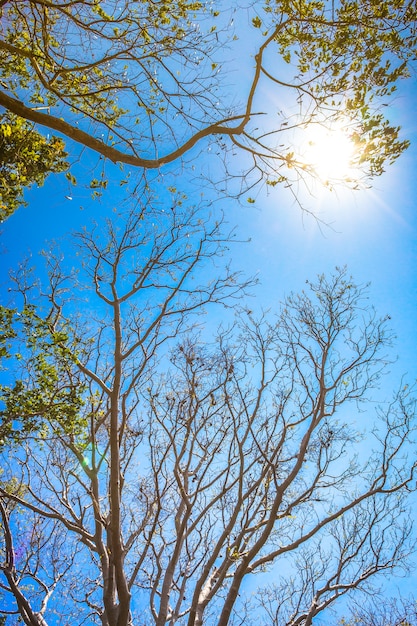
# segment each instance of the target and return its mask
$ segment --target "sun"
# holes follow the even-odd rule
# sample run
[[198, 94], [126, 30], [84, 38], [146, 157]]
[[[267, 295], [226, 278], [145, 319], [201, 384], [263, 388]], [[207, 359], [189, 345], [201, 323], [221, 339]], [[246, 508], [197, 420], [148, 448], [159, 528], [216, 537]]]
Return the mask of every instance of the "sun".
[[355, 176], [355, 171], [354, 163], [356, 148], [355, 144], [349, 135], [348, 130], [342, 127], [325, 127], [319, 124], [310, 124], [305, 130], [305, 134], [304, 141], [300, 150], [300, 156], [304, 165], [324, 183], [352, 180]]

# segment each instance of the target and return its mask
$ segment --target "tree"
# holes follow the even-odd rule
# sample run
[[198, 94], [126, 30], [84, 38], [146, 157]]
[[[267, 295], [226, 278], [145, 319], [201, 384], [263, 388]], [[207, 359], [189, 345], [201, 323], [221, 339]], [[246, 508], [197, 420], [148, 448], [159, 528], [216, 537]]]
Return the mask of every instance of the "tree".
[[373, 601], [361, 606], [357, 605], [352, 607], [350, 618], [340, 620], [340, 626], [415, 626], [417, 623], [417, 606], [416, 601], [412, 598], [402, 598], [388, 599], [377, 596]]
[[[408, 142], [399, 138], [399, 128], [390, 124], [381, 112], [401, 79], [409, 75], [411, 65], [416, 59], [416, 7], [410, 0], [384, 0], [380, 2], [283, 0], [241, 7], [237, 3], [218, 8], [201, 1], [132, 2], [125, 0], [73, 0], [57, 3], [41, 0], [2, 0], [1, 7], [3, 28], [0, 43], [1, 86], [0, 105], [12, 114], [58, 133], [112, 161], [145, 170], [166, 168], [184, 159], [195, 159], [196, 152], [215, 143], [226, 160], [227, 180], [233, 179], [233, 160], [226, 155], [238, 149], [248, 155], [246, 188], [261, 180], [271, 185], [317, 176], [315, 168], [297, 147], [300, 134], [313, 125], [342, 126], [357, 148], [352, 160], [366, 178], [377, 175], [407, 147]], [[272, 90], [283, 103], [278, 111], [265, 109], [258, 92]], [[242, 91], [242, 103], [235, 104], [235, 89], [230, 89], [232, 60], [238, 60], [238, 92]], [[247, 56], [251, 76], [240, 86]], [[234, 174], [241, 177], [242, 160]], [[357, 185], [357, 178], [346, 182]], [[253, 48], [245, 42], [253, 40]]]
[[26, 204], [23, 198], [23, 187], [31, 187], [34, 183], [41, 187], [49, 173], [58, 173], [68, 169], [69, 164], [66, 160], [67, 155], [64, 149], [64, 141], [57, 137], [46, 138], [34, 129], [34, 124], [27, 122], [23, 119], [12, 114], [6, 113], [0, 116], [0, 223], [8, 217], [20, 206]]
[[[415, 407], [410, 390], [403, 385], [390, 404], [380, 406], [376, 420], [364, 412], [385, 368], [391, 338], [386, 319], [379, 319], [366, 302], [366, 287], [355, 284], [343, 269], [306, 285], [308, 291], [288, 296], [277, 315], [258, 318], [245, 307], [209, 341], [201, 320], [204, 306], [231, 305], [250, 286], [226, 268], [219, 270], [219, 254], [230, 237], [221, 235], [222, 224], [211, 224], [205, 207], [201, 213], [172, 190], [172, 210], [153, 209], [146, 200], [116, 224], [78, 235], [82, 273], [69, 275], [52, 254], [47, 255], [50, 269], [49, 290], [21, 275], [15, 279], [26, 309], [30, 303], [42, 329], [49, 328], [49, 349], [41, 373], [49, 372], [58, 393], [82, 384], [74, 428], [61, 419], [52, 393], [47, 409], [34, 416], [32, 396], [39, 397], [38, 337], [21, 353], [22, 377], [4, 390], [3, 421], [18, 427], [29, 417], [42, 428], [21, 429], [20, 445], [13, 456], [4, 455], [1, 489], [3, 592], [7, 597], [6, 607], [32, 626], [60, 623], [100, 623], [104, 626], [185, 624], [189, 626], [263, 623], [309, 626], [314, 618], [351, 590], [367, 588], [374, 576], [405, 566], [412, 544], [406, 497], [415, 484], [415, 462], [409, 451]], [[273, 568], [276, 585], [263, 588], [262, 572]], [[245, 599], [245, 583], [253, 585], [259, 574], [259, 593]], [[206, 263], [216, 263], [218, 279], [205, 270]], [[359, 444], [366, 433], [366, 449]]]
[[[71, 366], [71, 354], [76, 350], [73, 344], [71, 353], [68, 345], [62, 345], [69, 340], [65, 332], [51, 332], [53, 321], [50, 317], [43, 319], [39, 317], [34, 307], [29, 305], [24, 307], [21, 312], [0, 305], [0, 357], [4, 363], [14, 358], [15, 363], [22, 358], [21, 351], [29, 350], [31, 355], [30, 362], [25, 365], [32, 377], [31, 389], [19, 379], [11, 389], [6, 386], [0, 386], [3, 393], [2, 400], [7, 404], [7, 412], [2, 412], [2, 421], [0, 425], [0, 447], [9, 442], [19, 443], [29, 432], [44, 430], [51, 419], [60, 424], [64, 431], [74, 433], [84, 425], [79, 419], [79, 412], [82, 402], [83, 382]], [[12, 353], [12, 344], [20, 343], [19, 351]], [[17, 419], [22, 429], [17, 428]], [[3, 370], [7, 371], [7, 367], [3, 366]]]

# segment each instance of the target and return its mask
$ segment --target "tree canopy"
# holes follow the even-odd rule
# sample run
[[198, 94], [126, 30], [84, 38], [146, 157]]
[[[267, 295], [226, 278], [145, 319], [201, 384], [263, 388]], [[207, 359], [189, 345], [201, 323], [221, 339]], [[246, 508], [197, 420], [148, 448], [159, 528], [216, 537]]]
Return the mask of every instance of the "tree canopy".
[[[405, 569], [413, 544], [406, 498], [415, 485], [416, 463], [410, 449], [416, 411], [412, 391], [405, 385], [371, 417], [366, 410], [380, 384], [392, 338], [387, 318], [379, 318], [366, 302], [367, 288], [356, 284], [343, 268], [308, 283], [305, 292], [289, 295], [274, 315], [257, 317], [236, 299], [252, 286], [224, 266], [219, 277], [219, 256], [231, 237], [181, 196], [176, 196], [169, 212], [139, 205], [112, 224], [78, 234], [80, 273], [67, 272], [64, 259], [48, 253], [49, 285], [42, 286], [23, 271], [14, 280], [25, 306], [23, 324], [5, 313], [8, 358], [18, 358], [13, 381], [3, 388], [2, 427], [11, 449], [10, 421], [15, 428], [16, 454], [3, 456], [0, 488], [3, 591], [7, 615], [20, 615], [26, 624], [44, 626], [77, 614], [77, 622], [110, 626], [184, 624], [255, 624], [309, 626], [344, 594], [367, 587], [380, 573]], [[237, 311], [232, 325], [220, 327], [211, 341], [195, 325], [206, 307], [232, 306]], [[216, 262], [216, 280], [201, 269]], [[262, 576], [270, 570], [275, 572], [273, 585]], [[361, 439], [366, 436], [366, 449], [361, 453]]]
[[[377, 175], [407, 147], [407, 139], [399, 138], [399, 128], [386, 120], [384, 106], [389, 103], [400, 79], [409, 76], [411, 65], [416, 59], [416, 4], [408, 0], [383, 0], [379, 2], [290, 0], [214, 7], [209, 3], [180, 1], [134, 2], [123, 0], [73, 0], [52, 3], [45, 0], [7, 0], [1, 2], [2, 28], [0, 42], [0, 105], [12, 114], [74, 141], [109, 160], [146, 170], [157, 169], [190, 157], [216, 144], [231, 173], [234, 161], [226, 155], [238, 150], [249, 157], [243, 170], [234, 173], [240, 176], [250, 173], [249, 186], [259, 179], [272, 185], [317, 175], [316, 168], [297, 151], [296, 131], [303, 132], [309, 124], [342, 124], [357, 149], [353, 158], [359, 174], [370, 177]], [[261, 94], [275, 95], [269, 104]]]

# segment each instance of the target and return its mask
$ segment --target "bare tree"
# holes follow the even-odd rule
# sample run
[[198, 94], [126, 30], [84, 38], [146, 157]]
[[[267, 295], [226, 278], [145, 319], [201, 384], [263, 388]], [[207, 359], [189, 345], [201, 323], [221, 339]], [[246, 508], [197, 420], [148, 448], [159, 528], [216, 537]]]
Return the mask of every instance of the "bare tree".
[[[408, 456], [415, 408], [409, 389], [402, 389], [374, 420], [365, 409], [377, 389], [391, 339], [385, 319], [379, 320], [366, 301], [366, 288], [354, 284], [343, 269], [308, 285], [308, 292], [289, 296], [276, 316], [256, 316], [243, 309], [229, 329], [226, 323], [210, 341], [200, 323], [204, 305], [231, 304], [248, 286], [225, 268], [212, 282], [198, 280], [197, 269], [204, 275], [204, 263], [220, 263], [218, 255], [228, 239], [177, 195], [169, 211], [137, 210], [118, 225], [108, 222], [106, 237], [98, 229], [78, 235], [85, 282], [77, 275], [70, 278], [53, 256], [49, 256], [50, 286], [37, 306], [31, 306], [36, 288], [20, 287], [26, 304], [22, 314], [42, 321], [41, 343], [28, 333], [25, 381], [4, 390], [3, 420], [19, 425], [31, 418], [36, 426], [24, 432], [13, 459], [5, 460], [1, 487], [3, 592], [10, 599], [7, 605], [28, 624], [175, 625], [266, 623], [305, 626], [348, 591], [365, 588], [375, 576], [403, 566], [413, 544], [405, 496], [415, 485], [415, 462]], [[61, 416], [54, 401], [76, 387], [77, 416]], [[259, 573], [259, 594], [245, 600], [243, 584], [255, 585]], [[47, 334], [51, 342], [41, 367], [34, 368]], [[264, 589], [262, 572], [273, 571], [278, 585]], [[361, 445], [361, 433], [367, 435], [366, 448]], [[42, 399], [42, 382], [49, 402]]]
[[411, 596], [407, 598], [402, 597], [392, 598], [383, 597], [382, 595], [377, 595], [369, 602], [360, 604], [355, 604], [350, 607], [349, 617], [340, 619], [339, 626], [349, 626], [352, 624], [359, 626], [415, 626], [417, 623], [417, 604], [414, 598]]

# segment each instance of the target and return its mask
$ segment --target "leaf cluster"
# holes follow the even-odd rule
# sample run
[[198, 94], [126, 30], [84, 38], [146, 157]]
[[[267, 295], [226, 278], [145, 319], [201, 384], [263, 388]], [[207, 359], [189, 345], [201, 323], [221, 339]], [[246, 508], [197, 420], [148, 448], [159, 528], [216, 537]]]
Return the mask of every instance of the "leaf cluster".
[[[400, 0], [386, 0], [374, 3], [343, 0], [330, 8], [330, 2], [266, 2], [264, 19], [258, 21], [256, 26], [266, 28], [265, 35], [274, 34], [278, 54], [287, 64], [290, 75], [294, 72], [295, 80], [282, 80], [278, 72], [273, 74], [276, 84], [296, 90], [300, 107], [308, 111], [309, 123], [339, 120], [348, 128], [356, 147], [355, 165], [371, 178], [382, 174], [386, 163], [392, 163], [408, 146], [410, 142], [399, 139], [399, 128], [390, 124], [381, 109], [396, 90], [400, 80], [409, 77], [411, 64], [417, 60], [417, 10], [411, 3]], [[295, 166], [292, 158], [291, 167]]]
[[17, 443], [35, 432], [45, 436], [51, 431], [69, 434], [79, 433], [85, 424], [80, 412], [84, 403], [83, 396], [85, 389], [75, 370], [76, 351], [65, 331], [53, 329], [48, 321], [38, 316], [33, 307], [27, 306], [21, 312], [1, 307], [1, 328], [2, 356], [13, 360], [16, 366], [20, 363], [23, 367], [23, 378], [17, 377], [10, 385], [0, 385], [0, 399], [3, 406], [0, 411], [0, 431], [1, 445]]
[[34, 125], [21, 118], [7, 112], [0, 115], [0, 221], [4, 221], [8, 217], [20, 206], [27, 204], [24, 199], [24, 189], [35, 185], [42, 186], [48, 174], [62, 172], [68, 170], [69, 164], [66, 160], [67, 154], [64, 149], [64, 141], [56, 136], [46, 137], [34, 129]]

